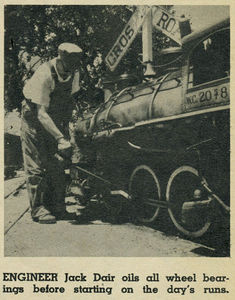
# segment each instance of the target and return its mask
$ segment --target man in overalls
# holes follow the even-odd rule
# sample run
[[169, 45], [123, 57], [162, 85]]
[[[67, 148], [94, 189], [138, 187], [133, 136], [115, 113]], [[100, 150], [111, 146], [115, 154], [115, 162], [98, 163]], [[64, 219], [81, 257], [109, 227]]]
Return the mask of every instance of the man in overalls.
[[71, 149], [71, 145], [69, 141], [68, 124], [72, 115], [73, 103], [73, 96], [80, 90], [79, 81], [79, 65], [81, 61], [82, 49], [75, 44], [67, 43], [62, 43], [58, 49], [58, 57], [55, 58], [41, 65], [27, 82], [23, 91], [25, 98], [22, 104], [22, 132], [21, 136], [24, 161], [24, 166], [27, 178], [27, 189], [30, 202], [32, 219], [37, 222], [46, 224], [55, 223], [57, 219], [63, 218], [66, 213], [65, 198], [65, 175], [63, 166], [59, 163], [56, 154], [58, 151], [68, 156]]

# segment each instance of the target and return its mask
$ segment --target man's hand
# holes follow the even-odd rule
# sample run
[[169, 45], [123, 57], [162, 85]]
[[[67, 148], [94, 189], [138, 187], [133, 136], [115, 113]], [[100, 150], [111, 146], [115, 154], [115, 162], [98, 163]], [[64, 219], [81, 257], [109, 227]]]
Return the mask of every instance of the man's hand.
[[72, 148], [70, 142], [67, 140], [63, 138], [65, 137], [62, 137], [57, 140], [58, 144], [58, 150], [60, 155], [64, 158], [69, 158], [70, 160], [72, 153]]
[[63, 157], [65, 159], [70, 159], [72, 154], [72, 148], [70, 142], [64, 138], [63, 134], [61, 132], [56, 126], [54, 122], [51, 118], [47, 112], [47, 108], [45, 106], [37, 105], [38, 111], [38, 119], [41, 123], [42, 125], [47, 131], [49, 133], [55, 138], [58, 144], [58, 149], [59, 155]]
[[70, 142], [63, 137], [62, 137], [57, 140], [58, 144], [58, 150], [61, 151], [71, 148], [71, 146]]

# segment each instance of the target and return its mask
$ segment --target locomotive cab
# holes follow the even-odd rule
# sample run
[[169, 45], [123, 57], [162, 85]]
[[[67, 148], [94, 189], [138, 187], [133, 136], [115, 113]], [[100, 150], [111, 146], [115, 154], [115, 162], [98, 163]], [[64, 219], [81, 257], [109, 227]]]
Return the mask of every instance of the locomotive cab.
[[229, 20], [225, 20], [209, 29], [186, 36], [183, 40], [183, 46], [187, 52], [184, 65], [182, 71], [185, 75], [185, 88], [184, 111], [190, 111], [197, 110], [204, 107], [212, 107], [224, 105], [229, 103], [229, 86], [230, 64], [230, 41]]

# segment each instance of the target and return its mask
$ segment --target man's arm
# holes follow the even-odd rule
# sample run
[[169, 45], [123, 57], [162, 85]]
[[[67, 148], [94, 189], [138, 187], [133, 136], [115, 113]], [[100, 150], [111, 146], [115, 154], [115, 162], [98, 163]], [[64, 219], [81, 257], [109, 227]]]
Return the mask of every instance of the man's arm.
[[58, 143], [58, 149], [63, 151], [64, 150], [71, 147], [71, 146], [70, 142], [66, 140], [61, 132], [57, 127], [54, 122], [51, 118], [47, 112], [47, 107], [42, 105], [37, 105], [37, 115], [38, 119], [47, 132], [53, 136], [55, 138]]
[[59, 129], [57, 127], [54, 122], [51, 118], [47, 112], [47, 107], [43, 105], [37, 105], [37, 113], [38, 119], [47, 132], [49, 133], [57, 140], [63, 137], [63, 135]]

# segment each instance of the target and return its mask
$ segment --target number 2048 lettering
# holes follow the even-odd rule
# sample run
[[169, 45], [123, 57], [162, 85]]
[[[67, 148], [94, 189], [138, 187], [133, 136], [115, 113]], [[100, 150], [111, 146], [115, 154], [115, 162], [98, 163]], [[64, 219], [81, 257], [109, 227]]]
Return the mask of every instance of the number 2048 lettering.
[[216, 100], [219, 98], [222, 99], [220, 98], [224, 99], [228, 97], [228, 95], [227, 86], [226, 88], [225, 86], [218, 90], [217, 88], [213, 90], [209, 90], [200, 92], [199, 95], [199, 100], [200, 102], [209, 101], [213, 98]]

